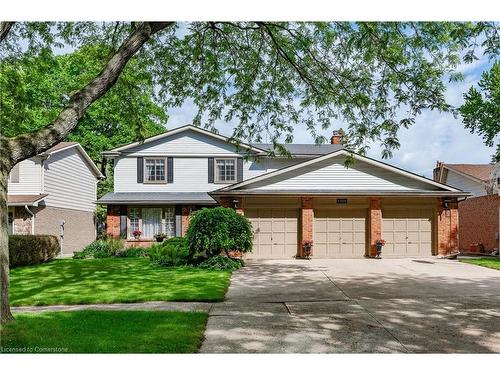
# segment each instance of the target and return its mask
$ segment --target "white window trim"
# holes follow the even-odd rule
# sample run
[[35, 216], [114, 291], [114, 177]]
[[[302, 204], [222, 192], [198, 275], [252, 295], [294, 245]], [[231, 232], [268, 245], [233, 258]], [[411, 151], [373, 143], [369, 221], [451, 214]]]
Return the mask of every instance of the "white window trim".
[[175, 218], [175, 205], [168, 205], [166, 206], [127, 206], [127, 239], [130, 240], [135, 239], [132, 233], [130, 221], [130, 209], [138, 209], [139, 211], [138, 216], [139, 214], [139, 229], [141, 232], [140, 240], [151, 241], [155, 240], [154, 238], [144, 237], [143, 234], [144, 233], [143, 226], [142, 210], [145, 208], [162, 208], [161, 221], [161, 227], [162, 233], [166, 233], [166, 218], [165, 213], [167, 208], [173, 209], [174, 213], [173, 217], [174, 221], [174, 238], [176, 230], [175, 225], [176, 225]]
[[[236, 158], [217, 157], [219, 158], [214, 158], [214, 183], [219, 184], [231, 184], [237, 182], [237, 172], [238, 174], [237, 167], [238, 169], [237, 162], [237, 158]], [[219, 181], [219, 175], [217, 165], [217, 161], [222, 161], [220, 160], [226, 161], [230, 160], [234, 161], [234, 179], [232, 180]]]
[[[168, 168], [167, 157], [144, 157], [143, 164], [143, 183], [148, 184], [166, 184], [167, 182], [168, 176], [167, 178], [168, 172]], [[148, 160], [164, 160], [164, 168], [165, 166], [164, 175], [164, 180], [154, 181], [149, 181], [147, 178], [147, 171], [146, 164]]]

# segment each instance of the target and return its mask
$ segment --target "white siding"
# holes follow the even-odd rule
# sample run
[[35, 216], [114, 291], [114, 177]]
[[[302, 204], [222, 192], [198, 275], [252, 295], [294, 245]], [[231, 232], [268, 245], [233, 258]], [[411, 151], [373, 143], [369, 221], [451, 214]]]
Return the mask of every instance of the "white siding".
[[49, 194], [45, 201], [47, 206], [57, 207], [87, 211], [95, 211], [96, 189], [96, 178], [79, 152], [74, 146], [72, 148], [52, 154], [44, 163], [44, 193]]
[[[121, 192], [207, 192], [215, 190], [228, 185], [229, 184], [222, 184], [208, 183], [208, 157], [174, 157], [173, 162], [174, 169], [173, 178], [173, 183], [163, 184], [159, 184], [137, 183], [137, 159], [134, 157], [123, 157], [125, 158], [115, 159], [114, 180], [114, 192]], [[243, 178], [246, 179], [254, 177], [266, 172], [265, 164], [251, 161], [245, 161], [243, 168]]]
[[473, 193], [473, 196], [481, 196], [486, 195], [486, 190], [483, 184], [472, 180], [462, 175], [448, 169], [447, 178], [445, 182], [446, 184], [464, 191]]
[[27, 194], [29, 195], [40, 194], [42, 190], [41, 181], [41, 159], [37, 157], [25, 160], [19, 163], [19, 183], [8, 183], [8, 194]]
[[241, 149], [237, 151], [235, 146], [218, 139], [192, 131], [187, 131], [165, 137], [161, 139], [129, 149], [122, 153], [133, 156], [161, 155], [176, 156], [209, 156], [230, 155], [235, 156], [248, 153], [246, 149]]
[[438, 188], [430, 184], [426, 184], [381, 168], [359, 161], [349, 168], [344, 167], [344, 157], [338, 157], [334, 158], [286, 173], [280, 175], [270, 179], [248, 185], [244, 187], [245, 189], [268, 190], [412, 190], [416, 189], [431, 190], [437, 190]]

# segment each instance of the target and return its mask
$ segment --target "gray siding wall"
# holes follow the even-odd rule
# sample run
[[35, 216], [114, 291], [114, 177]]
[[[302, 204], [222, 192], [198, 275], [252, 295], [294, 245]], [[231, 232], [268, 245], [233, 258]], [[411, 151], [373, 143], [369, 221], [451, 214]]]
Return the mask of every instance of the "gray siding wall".
[[486, 190], [483, 184], [479, 183], [448, 169], [447, 178], [445, 183], [456, 188], [458, 188], [464, 191], [473, 193], [474, 197], [486, 195]]
[[41, 160], [39, 157], [34, 157], [23, 161], [19, 163], [19, 183], [8, 182], [8, 194], [39, 194], [42, 192], [41, 175], [42, 175]]
[[362, 190], [412, 190], [416, 189], [431, 190], [437, 190], [438, 188], [426, 183], [413, 180], [405, 176], [400, 175], [363, 162], [357, 161], [352, 167], [348, 168], [344, 167], [345, 158], [340, 156], [335, 158], [277, 176], [274, 178], [252, 184], [246, 186], [245, 189], [267, 190], [280, 190], [284, 189], [289, 190]]
[[[96, 239], [96, 235], [94, 219], [94, 212], [51, 207], [39, 207], [34, 209], [35, 215], [34, 234], [45, 234], [54, 235], [60, 239], [61, 243], [61, 254], [64, 256], [69, 256], [75, 251], [79, 251]], [[62, 240], [60, 236], [60, 226], [61, 220], [65, 220], [64, 229], [64, 235]]]
[[97, 180], [78, 150], [74, 146], [73, 148], [58, 152], [50, 156], [50, 158], [44, 161], [44, 193], [49, 194], [45, 201], [47, 206], [64, 208], [87, 211], [95, 211], [96, 189]]

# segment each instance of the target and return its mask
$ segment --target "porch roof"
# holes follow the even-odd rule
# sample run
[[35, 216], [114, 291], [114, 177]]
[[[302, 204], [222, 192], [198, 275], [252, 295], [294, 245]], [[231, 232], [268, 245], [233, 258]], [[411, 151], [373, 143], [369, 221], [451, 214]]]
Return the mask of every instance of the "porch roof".
[[48, 194], [23, 195], [16, 195], [8, 194], [7, 197], [7, 205], [10, 206], [37, 206], [39, 202], [43, 200], [44, 198], [48, 196]]
[[138, 204], [142, 205], [153, 204], [192, 204], [215, 205], [218, 203], [205, 192], [117, 192], [112, 192], [106, 194], [96, 202], [100, 204]]

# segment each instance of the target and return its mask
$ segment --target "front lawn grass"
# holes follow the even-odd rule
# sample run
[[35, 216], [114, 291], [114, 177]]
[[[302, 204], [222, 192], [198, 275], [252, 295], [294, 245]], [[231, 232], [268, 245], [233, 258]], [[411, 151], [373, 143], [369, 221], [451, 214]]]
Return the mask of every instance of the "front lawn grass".
[[169, 268], [152, 265], [148, 259], [140, 258], [107, 258], [82, 260], [63, 259], [40, 265], [15, 268], [11, 270], [10, 298], [12, 306], [33, 305], [81, 304], [108, 303], [125, 303], [151, 301], [219, 301], [223, 299], [228, 286], [231, 272], [225, 271], [204, 270], [192, 267], [175, 267]]
[[193, 353], [197, 351], [202, 341], [208, 314], [199, 312], [129, 311], [82, 311], [15, 314], [16, 321], [0, 327], [0, 353], [183, 353]]
[[477, 259], [462, 259], [459, 261], [466, 263], [473, 264], [481, 266], [495, 269], [500, 270], [500, 258], [479, 258]]

